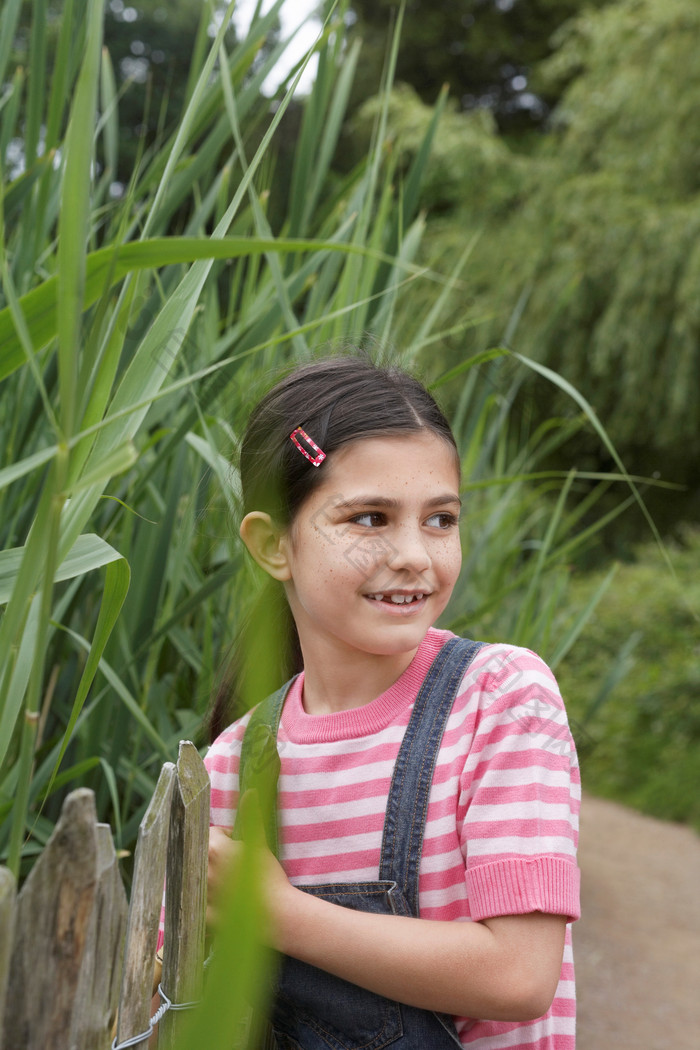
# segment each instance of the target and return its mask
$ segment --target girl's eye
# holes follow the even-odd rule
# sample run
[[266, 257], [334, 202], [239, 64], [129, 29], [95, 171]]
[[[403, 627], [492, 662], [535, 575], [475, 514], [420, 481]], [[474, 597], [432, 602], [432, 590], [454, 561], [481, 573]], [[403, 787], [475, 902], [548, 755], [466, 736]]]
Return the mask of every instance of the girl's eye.
[[353, 523], [369, 527], [377, 527], [385, 524], [385, 516], [382, 512], [373, 511], [357, 515], [352, 518]]
[[456, 515], [448, 512], [441, 512], [431, 516], [426, 522], [427, 526], [435, 527], [446, 530], [458, 524], [458, 519]]

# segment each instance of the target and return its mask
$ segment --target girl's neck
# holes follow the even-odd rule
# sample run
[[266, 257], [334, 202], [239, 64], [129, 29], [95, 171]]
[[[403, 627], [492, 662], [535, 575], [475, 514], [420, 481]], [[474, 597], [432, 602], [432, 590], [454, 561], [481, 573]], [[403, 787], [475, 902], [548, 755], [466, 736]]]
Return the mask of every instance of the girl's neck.
[[360, 707], [370, 703], [389, 689], [401, 676], [411, 663], [417, 650], [404, 653], [384, 655], [363, 654], [363, 658], [359, 659], [357, 653], [350, 653], [344, 661], [336, 652], [331, 659], [325, 660], [314, 658], [304, 660], [304, 675], [303, 706], [307, 714], [321, 715], [334, 713]]

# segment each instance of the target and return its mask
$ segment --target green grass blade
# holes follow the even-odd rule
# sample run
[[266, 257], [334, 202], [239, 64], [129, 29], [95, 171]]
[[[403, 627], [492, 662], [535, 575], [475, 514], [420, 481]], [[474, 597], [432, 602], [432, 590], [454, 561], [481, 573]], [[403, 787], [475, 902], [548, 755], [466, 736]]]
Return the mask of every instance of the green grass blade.
[[403, 226], [407, 225], [419, 205], [420, 193], [430, 156], [434, 139], [446, 107], [449, 90], [449, 85], [444, 85], [441, 89], [428, 127], [409, 169], [404, 185], [402, 214]]
[[[266, 258], [273, 278], [277, 302], [281, 306], [286, 326], [290, 332], [298, 331], [299, 323], [294, 312], [283, 277], [282, 270], [278, 259], [274, 253], [269, 253]], [[222, 66], [222, 79], [225, 103], [240, 164], [245, 175], [248, 168], [241, 136], [231, 82], [227, 76], [228, 70], [225, 62]], [[248, 189], [258, 235], [272, 240], [272, 232], [251, 182]], [[303, 336], [295, 335], [291, 337], [292, 343], [301, 355], [308, 354], [308, 347]]]
[[117, 101], [118, 97], [114, 71], [109, 53], [104, 47], [102, 53], [100, 84], [101, 106], [103, 115], [102, 119], [104, 152], [106, 167], [103, 177], [107, 180], [113, 180], [116, 176], [118, 164], [119, 144], [119, 131]]
[[[103, 657], [98, 662], [98, 668], [116, 695], [121, 701], [130, 715], [146, 735], [163, 761], [168, 761], [172, 758], [166, 744], [154, 726], [113, 668]], [[90, 642], [72, 629], [62, 626], [61, 629], [89, 654], [91, 647]]]
[[4, 189], [4, 219], [6, 223], [26, 204], [38, 180], [52, 169], [54, 161], [54, 152], [50, 152], [37, 159], [31, 167], [20, 175]]
[[96, 757], [92, 757], [81, 761], [66, 769], [50, 780], [48, 785], [36, 793], [36, 797], [43, 803], [54, 793], [73, 781], [82, 777], [96, 767], [100, 765], [100, 759]]
[[638, 487], [626, 469], [620, 456], [592, 406], [575, 387], [560, 375], [545, 366], [514, 351], [509, 351], [514, 357], [527, 367], [544, 377], [567, 394], [582, 410], [627, 483], [641, 512], [650, 528], [659, 549], [670, 572], [675, 577], [675, 569], [656, 525], [642, 497]]
[[54, 445], [33, 454], [0, 470], [0, 491], [31, 473], [51, 462], [58, 452], [58, 446]]
[[210, 79], [234, 9], [236, 0], [232, 0], [227, 6], [209, 54], [206, 59], [188, 104], [179, 124], [176, 136], [168, 155], [167, 162], [155, 196], [143, 227], [142, 237], [146, 238], [155, 219], [158, 214], [159, 206], [167, 190], [171, 177], [184, 150], [197, 114], [197, 111]]
[[31, 28], [29, 65], [31, 72], [28, 95], [24, 141], [25, 156], [27, 165], [32, 167], [37, 157], [42, 120], [42, 112], [46, 94], [45, 90], [47, 46], [47, 0], [34, 0], [32, 7], [32, 21]]
[[58, 236], [58, 259], [57, 320], [59, 389], [62, 429], [67, 438], [73, 435], [76, 423], [76, 406], [79, 364], [79, 351], [90, 205], [91, 171], [93, 160], [93, 136], [99, 79], [102, 38], [103, 0], [90, 0], [88, 11], [88, 26], [85, 54], [70, 115], [65, 147], [66, 157]]
[[615, 564], [604, 577], [600, 584], [594, 591], [572, 626], [565, 636], [561, 638], [553, 654], [549, 659], [550, 668], [555, 672], [558, 665], [572, 648], [587, 624], [600, 601], [608, 589], [618, 571], [619, 566]]
[[[84, 534], [77, 539], [69, 554], [56, 570], [54, 582], [65, 581], [102, 567], [123, 557], [111, 545], [95, 534]], [[8, 602], [18, 578], [26, 551], [25, 547], [0, 551], [0, 605]]]
[[10, 58], [21, 7], [21, 0], [5, 0], [0, 18], [0, 84], [4, 84], [8, 62]]
[[259, 868], [262, 825], [262, 819], [251, 827], [240, 859], [235, 886], [232, 891], [224, 895], [221, 920], [212, 961], [208, 971], [202, 1003], [184, 1022], [174, 1050], [201, 1050], [202, 1046], [213, 1047], [233, 1046], [237, 1050], [250, 1050], [260, 1044], [261, 1033], [253, 1032], [251, 1042], [231, 1035], [245, 1031], [243, 1025], [252, 1009], [259, 1019], [267, 1008], [271, 968], [274, 964], [270, 952], [262, 945], [261, 934], [267, 922]]
[[64, 733], [63, 740], [45, 794], [50, 794], [64, 755], [71, 741], [76, 724], [96, 674], [107, 643], [123, 605], [129, 588], [130, 578], [130, 567], [123, 557], [107, 564], [105, 583], [101, 605], [93, 640]]
[[206, 50], [209, 43], [208, 30], [214, 19], [214, 5], [213, 0], [204, 0], [201, 6], [201, 13], [193, 48], [185, 94], [186, 105], [190, 101], [201, 73], [202, 67], [206, 59]]
[[406, 359], [406, 363], [425, 347], [430, 336], [441, 315], [445, 309], [461, 276], [464, 267], [471, 256], [478, 239], [477, 235], [469, 240], [447, 282], [427, 312], [412, 341], [410, 358]]
[[2, 282], [12, 322], [33, 379], [40, 395], [46, 417], [49, 422], [55, 437], [59, 437], [58, 423], [39, 368], [30, 334], [17, 297], [10, 271], [7, 265], [7, 260], [2, 258]]
[[0, 711], [0, 770], [2, 768], [11, 743], [29, 681], [34, 655], [34, 646], [38, 625], [40, 602], [40, 595], [35, 595], [31, 603], [25, 626], [13, 665], [8, 664], [5, 672], [8, 677], [7, 691], [8, 701]]
[[138, 454], [136, 448], [132, 442], [127, 442], [110, 453], [101, 461], [92, 466], [90, 470], [80, 476], [77, 482], [67, 485], [67, 493], [73, 494], [97, 484], [104, 483], [113, 477], [124, 472], [138, 462]]
[[[9, 97], [5, 98], [3, 108], [0, 112], [2, 116], [0, 123], [0, 168], [4, 166], [6, 156], [9, 143], [15, 137], [25, 77], [24, 71], [20, 66], [14, 73], [10, 89]], [[4, 31], [0, 27], [0, 41], [4, 40]]]
[[[326, 112], [314, 115], [311, 106], [321, 93], [315, 90], [308, 100], [302, 128], [302, 136], [297, 150], [291, 184], [289, 209], [290, 213], [289, 224], [290, 233], [294, 236], [305, 234], [315, 210], [331, 164], [347, 108], [360, 50], [360, 42], [356, 40], [343, 58], [338, 78]], [[335, 76], [335, 69], [329, 73]]]
[[584, 728], [589, 724], [599, 710], [610, 696], [617, 685], [627, 674], [634, 663], [634, 650], [643, 639], [644, 633], [638, 630], [631, 633], [628, 639], [623, 643], [611, 664], [598, 692], [591, 700], [586, 708], [581, 722]]
[[70, 82], [71, 48], [75, 44], [74, 36], [78, 27], [74, 21], [74, 0], [64, 0], [61, 19], [49, 99], [49, 108], [46, 131], [46, 147], [51, 150], [59, 144], [60, 130]]
[[430, 384], [430, 390], [432, 391], [439, 388], [458, 376], [481, 364], [507, 355], [509, 351], [503, 348], [494, 348], [477, 353], [446, 372]]
[[116, 843], [120, 845], [122, 837], [121, 810], [119, 802], [119, 791], [116, 778], [113, 767], [104, 758], [100, 758], [100, 763], [110, 796], [112, 807], [112, 818], [114, 822], [114, 832]]

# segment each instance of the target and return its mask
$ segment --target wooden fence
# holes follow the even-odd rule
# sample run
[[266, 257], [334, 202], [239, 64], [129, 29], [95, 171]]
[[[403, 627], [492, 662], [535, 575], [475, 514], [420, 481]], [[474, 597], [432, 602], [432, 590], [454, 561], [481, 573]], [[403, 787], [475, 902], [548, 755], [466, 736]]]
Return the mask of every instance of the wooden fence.
[[[210, 782], [195, 746], [181, 741], [177, 766], [167, 762], [139, 830], [130, 905], [122, 884], [109, 826], [97, 823], [93, 793], [83, 788], [68, 795], [55, 830], [18, 895], [10, 871], [0, 867], [0, 1050], [109, 1050], [117, 1018], [116, 1043], [146, 1047], [149, 1040], [129, 1043], [150, 1032], [151, 991], [164, 881], [167, 873], [165, 936], [162, 987], [173, 1004], [198, 1001], [202, 987], [205, 939], [206, 880]], [[170, 1050], [183, 1014], [169, 1009], [158, 1024], [158, 1048]]]

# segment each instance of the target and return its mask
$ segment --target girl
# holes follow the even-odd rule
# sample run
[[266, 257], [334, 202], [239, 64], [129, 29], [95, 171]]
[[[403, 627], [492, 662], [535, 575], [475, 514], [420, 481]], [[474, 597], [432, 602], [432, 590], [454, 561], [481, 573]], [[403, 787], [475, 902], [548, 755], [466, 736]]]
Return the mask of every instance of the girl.
[[[533, 653], [509, 645], [469, 643], [433, 626], [445, 609], [460, 571], [458, 452], [448, 423], [427, 391], [410, 376], [357, 358], [343, 357], [302, 366], [278, 383], [255, 408], [241, 446], [241, 473], [244, 507], [240, 536], [282, 600], [265, 608], [286, 666], [263, 694], [298, 672], [284, 687], [219, 734], [206, 757], [213, 791], [209, 875], [210, 900], [229, 877], [239, 845], [231, 837], [241, 793], [260, 764], [259, 733], [275, 733], [280, 765], [278, 788], [279, 862], [271, 849], [263, 863], [272, 945], [283, 955], [272, 1023], [281, 1050], [381, 1050], [437, 1050], [461, 1047], [571, 1050], [574, 1046], [573, 968], [568, 923], [578, 916], [578, 871], [575, 861], [579, 783], [575, 754], [558, 689], [549, 668]], [[263, 647], [239, 677], [250, 692], [271, 658]]]

